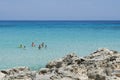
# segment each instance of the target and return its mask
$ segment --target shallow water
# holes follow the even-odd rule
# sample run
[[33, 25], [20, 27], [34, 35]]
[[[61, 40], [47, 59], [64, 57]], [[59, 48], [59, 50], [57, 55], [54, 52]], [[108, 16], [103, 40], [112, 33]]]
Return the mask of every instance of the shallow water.
[[[28, 66], [32, 69], [38, 69], [45, 66], [45, 64], [52, 60], [62, 57], [67, 54], [73, 52], [80, 56], [84, 56], [89, 54], [99, 48], [105, 47], [106, 48], [112, 49], [120, 51], [120, 21], [0, 21], [0, 64], [0, 69], [4, 69], [13, 67], [22, 66]], [[47, 49], [43, 48], [40, 50], [38, 49], [38, 45], [42, 43], [43, 42], [49, 47], [45, 48]], [[21, 44], [22, 44], [26, 46], [26, 49], [22, 49], [17, 47]], [[31, 43], [34, 42], [36, 46], [37, 47], [31, 47]]]

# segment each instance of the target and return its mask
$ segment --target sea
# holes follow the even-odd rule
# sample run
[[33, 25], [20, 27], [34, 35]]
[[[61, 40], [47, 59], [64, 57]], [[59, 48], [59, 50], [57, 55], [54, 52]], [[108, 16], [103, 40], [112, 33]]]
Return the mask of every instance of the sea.
[[[108, 49], [120, 51], [120, 21], [0, 21], [0, 70], [5, 69], [11, 68], [15, 67], [26, 66], [30, 67], [32, 70], [37, 70], [41, 68], [41, 67], [45, 67], [45, 65], [49, 62], [60, 58], [63, 57], [68, 54], [73, 53], [81, 57], [86, 56], [90, 54], [100, 48], [108, 48]], [[46, 47], [44, 47], [38, 48], [43, 42]], [[32, 47], [32, 42], [34, 43], [35, 47]], [[22, 45], [22, 47], [19, 46]]]

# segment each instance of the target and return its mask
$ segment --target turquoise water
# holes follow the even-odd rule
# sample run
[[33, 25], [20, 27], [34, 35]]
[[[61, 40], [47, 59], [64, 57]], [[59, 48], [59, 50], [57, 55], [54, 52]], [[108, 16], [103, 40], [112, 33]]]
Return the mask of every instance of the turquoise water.
[[[84, 56], [89, 54], [99, 48], [103, 48], [103, 47], [120, 51], [120, 21], [0, 21], [0, 69], [4, 69], [9, 68], [20, 66], [28, 66], [32, 69], [38, 69], [45, 66], [45, 64], [52, 60], [62, 57], [67, 54], [73, 52], [80, 56]], [[44, 48], [40, 50], [38, 49], [38, 45], [43, 42], [48, 46], [46, 49]], [[17, 47], [21, 44], [22, 44], [26, 46], [26, 49], [22, 49]], [[31, 43], [34, 42], [36, 45], [36, 47], [31, 47]]]

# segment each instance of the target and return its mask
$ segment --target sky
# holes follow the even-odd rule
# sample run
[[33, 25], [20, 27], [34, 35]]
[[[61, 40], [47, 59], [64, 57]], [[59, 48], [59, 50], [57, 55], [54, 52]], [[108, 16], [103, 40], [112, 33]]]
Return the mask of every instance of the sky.
[[0, 20], [120, 20], [120, 0], [0, 0]]

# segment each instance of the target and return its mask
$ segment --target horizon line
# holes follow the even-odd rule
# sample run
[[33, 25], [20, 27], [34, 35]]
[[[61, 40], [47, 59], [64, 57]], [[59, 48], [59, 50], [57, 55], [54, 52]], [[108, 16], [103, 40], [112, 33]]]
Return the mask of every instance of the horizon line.
[[120, 20], [0, 20], [1, 21], [120, 21]]

